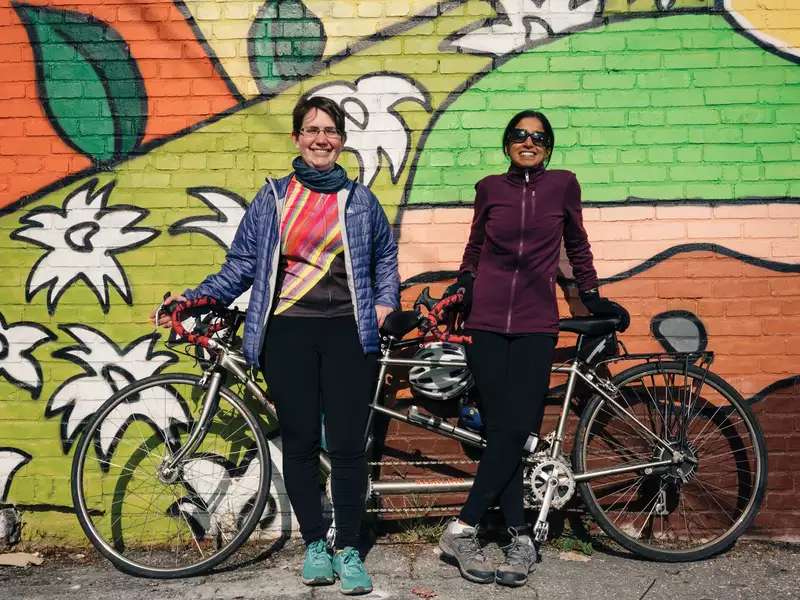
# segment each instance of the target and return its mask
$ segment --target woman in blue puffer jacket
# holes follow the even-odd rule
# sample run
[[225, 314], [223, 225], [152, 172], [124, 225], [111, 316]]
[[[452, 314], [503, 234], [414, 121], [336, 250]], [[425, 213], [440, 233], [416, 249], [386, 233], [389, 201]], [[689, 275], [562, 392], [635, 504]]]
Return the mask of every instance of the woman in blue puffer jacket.
[[[166, 301], [209, 295], [227, 304], [252, 287], [244, 330], [243, 351], [248, 362], [261, 367], [278, 412], [283, 446], [283, 478], [307, 548], [302, 577], [307, 585], [329, 584], [339, 577], [344, 594], [369, 593], [373, 586], [356, 549], [366, 490], [367, 468], [364, 452], [364, 433], [372, 389], [377, 375], [378, 329], [387, 315], [399, 306], [399, 281], [396, 244], [383, 210], [369, 188], [350, 180], [336, 161], [346, 140], [343, 110], [333, 101], [319, 96], [301, 100], [294, 109], [292, 138], [301, 155], [293, 161], [293, 172], [278, 180], [269, 179], [248, 208], [220, 271], [207, 277], [198, 287]], [[332, 557], [326, 548], [319, 483], [320, 413], [325, 415], [326, 440], [332, 463], [332, 493], [337, 525], [336, 552]]]

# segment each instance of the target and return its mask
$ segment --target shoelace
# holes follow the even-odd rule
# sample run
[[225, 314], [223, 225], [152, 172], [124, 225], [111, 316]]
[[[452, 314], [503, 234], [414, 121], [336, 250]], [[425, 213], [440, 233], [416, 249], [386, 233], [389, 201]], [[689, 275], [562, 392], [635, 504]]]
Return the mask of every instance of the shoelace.
[[312, 562], [316, 565], [327, 563], [330, 559], [327, 553], [327, 549], [323, 541], [312, 543], [308, 548], [309, 556]]
[[509, 528], [509, 532], [512, 536], [512, 542], [503, 548], [506, 558], [507, 563], [511, 565], [528, 565], [536, 560], [536, 551], [535, 546], [521, 541], [519, 535], [514, 528]]
[[349, 550], [342, 553], [342, 561], [345, 571], [347, 571], [350, 576], [354, 571], [358, 573], [365, 573], [366, 571], [358, 553], [356, 550]]
[[468, 558], [476, 558], [484, 562], [486, 558], [478, 540], [477, 532], [466, 536], [456, 538], [455, 543], [459, 553]]

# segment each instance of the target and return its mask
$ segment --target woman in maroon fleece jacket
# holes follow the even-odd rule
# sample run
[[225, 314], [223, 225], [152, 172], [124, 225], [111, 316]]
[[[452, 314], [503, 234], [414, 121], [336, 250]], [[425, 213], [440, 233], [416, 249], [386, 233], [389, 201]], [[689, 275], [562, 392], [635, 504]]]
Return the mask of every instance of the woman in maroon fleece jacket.
[[[524, 584], [538, 557], [524, 518], [522, 452], [527, 435], [540, 427], [559, 324], [555, 288], [562, 240], [585, 305], [594, 314], [617, 315], [617, 305], [597, 295], [597, 277], [587, 236], [582, 222], [580, 188], [574, 173], [564, 170], [546, 170], [554, 145], [554, 134], [548, 119], [540, 112], [526, 110], [512, 117], [503, 134], [503, 150], [512, 162], [506, 174], [488, 176], [477, 183], [474, 216], [457, 283], [447, 290], [450, 294], [461, 288], [465, 295], [466, 326], [474, 341], [467, 349], [468, 359], [480, 395], [487, 442], [472, 490], [458, 518], [451, 522], [439, 542], [445, 558], [457, 563], [463, 576], [472, 581], [516, 586]], [[477, 539], [477, 526], [489, 507], [499, 504], [513, 541], [505, 549], [505, 561], [495, 569], [483, 553]]]

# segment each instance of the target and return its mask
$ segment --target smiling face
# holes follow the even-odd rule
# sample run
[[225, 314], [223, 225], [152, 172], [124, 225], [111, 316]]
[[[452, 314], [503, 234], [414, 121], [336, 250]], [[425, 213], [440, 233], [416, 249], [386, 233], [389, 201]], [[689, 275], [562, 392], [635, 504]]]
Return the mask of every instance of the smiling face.
[[[330, 170], [334, 165], [342, 149], [344, 141], [341, 136], [330, 137], [324, 134], [325, 129], [336, 128], [333, 118], [326, 112], [317, 108], [312, 108], [304, 115], [302, 123], [302, 131], [298, 133], [292, 133], [292, 138], [303, 160], [310, 166], [320, 171]], [[302, 132], [311, 129], [319, 130], [316, 136], [312, 136]]]
[[[508, 142], [506, 148], [508, 154], [513, 164], [517, 167], [525, 169], [535, 168], [543, 164], [550, 154], [551, 150], [533, 142], [530, 136], [527, 136], [523, 142]], [[524, 129], [531, 133], [536, 132], [547, 133], [540, 119], [533, 117], [526, 117], [521, 119], [515, 124], [515, 128]]]

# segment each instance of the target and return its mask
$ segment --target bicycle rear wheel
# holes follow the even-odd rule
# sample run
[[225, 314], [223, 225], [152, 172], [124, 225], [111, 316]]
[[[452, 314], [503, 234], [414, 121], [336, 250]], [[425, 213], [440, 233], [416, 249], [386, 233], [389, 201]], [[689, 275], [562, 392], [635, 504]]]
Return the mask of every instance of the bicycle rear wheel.
[[81, 526], [96, 548], [123, 572], [154, 578], [174, 578], [199, 574], [222, 562], [244, 543], [258, 523], [267, 502], [271, 475], [270, 452], [259, 422], [241, 398], [225, 388], [220, 389], [219, 408], [212, 416], [209, 429], [198, 449], [184, 460], [173, 475], [164, 472], [161, 465], [185, 443], [202, 410], [207, 390], [196, 375], [170, 374], [150, 377], [127, 386], [110, 398], [97, 412], [77, 445], [72, 466], [72, 497]]
[[[612, 379], [620, 392], [617, 401], [650, 431], [670, 443], [671, 448], [689, 457], [679, 464], [612, 474], [582, 482], [578, 486], [586, 506], [605, 533], [629, 551], [649, 559], [669, 562], [700, 560], [725, 550], [746, 530], [756, 516], [766, 488], [767, 466], [766, 446], [759, 424], [739, 394], [718, 376], [695, 366], [672, 362], [637, 365]], [[576, 434], [572, 460], [578, 474], [671, 458], [672, 453], [641, 432], [635, 423], [600, 396], [595, 396], [582, 414]]]

